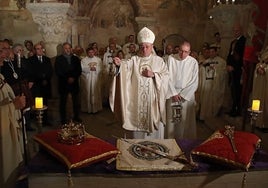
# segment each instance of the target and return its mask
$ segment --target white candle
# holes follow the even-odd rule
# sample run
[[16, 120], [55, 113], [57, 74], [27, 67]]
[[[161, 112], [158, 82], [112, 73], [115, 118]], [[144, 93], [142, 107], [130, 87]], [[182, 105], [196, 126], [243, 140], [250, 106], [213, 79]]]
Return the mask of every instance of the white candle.
[[35, 108], [43, 108], [43, 98], [41, 97], [36, 97], [35, 100]]
[[255, 111], [259, 111], [260, 107], [260, 100], [253, 100], [252, 103], [252, 110]]

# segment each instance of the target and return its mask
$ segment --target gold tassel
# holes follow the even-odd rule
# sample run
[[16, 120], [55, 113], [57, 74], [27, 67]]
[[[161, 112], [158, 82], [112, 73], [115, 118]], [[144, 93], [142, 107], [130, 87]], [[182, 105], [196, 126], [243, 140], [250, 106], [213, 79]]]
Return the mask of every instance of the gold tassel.
[[71, 170], [69, 168], [68, 173], [68, 187], [72, 187], [74, 185], [73, 182], [71, 174]]
[[116, 158], [114, 157], [106, 161], [108, 163], [106, 164], [111, 164], [112, 162], [116, 160]]
[[242, 184], [241, 188], [245, 188], [246, 184], [246, 178], [247, 172], [245, 172], [243, 176], [242, 183]]

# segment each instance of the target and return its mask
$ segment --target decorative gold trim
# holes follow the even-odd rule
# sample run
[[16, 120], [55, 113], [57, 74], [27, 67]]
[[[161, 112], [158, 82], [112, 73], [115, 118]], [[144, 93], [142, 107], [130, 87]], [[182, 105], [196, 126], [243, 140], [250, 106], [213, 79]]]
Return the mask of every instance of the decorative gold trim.
[[116, 151], [108, 151], [110, 152], [106, 152], [97, 156], [89, 158], [77, 163], [70, 165], [71, 166], [68, 168], [72, 169], [70, 168], [75, 168], [80, 166], [84, 166], [82, 165], [98, 159], [114, 154], [118, 154], [120, 152]]
[[[247, 171], [248, 171], [249, 167], [251, 166], [252, 160], [253, 157], [255, 152], [253, 152], [252, 156], [251, 156], [248, 164], [245, 164], [247, 165], [237, 162], [236, 162], [232, 160], [227, 159], [223, 157], [218, 157], [220, 156], [210, 154], [203, 152], [195, 151], [191, 151], [191, 156], [192, 154], [196, 155], [210, 158], [211, 159], [215, 159], [219, 161], [224, 162], [228, 165], [233, 165], [237, 167], [241, 168]], [[261, 140], [259, 139], [256, 143], [256, 150], [260, 145]], [[208, 141], [206, 139], [206, 141], [204, 143]], [[201, 146], [203, 144], [202, 142]], [[210, 140], [212, 140], [211, 138]], [[237, 154], [239, 154], [238, 152]]]
[[[113, 154], [116, 154], [121, 153], [117, 150], [115, 150], [103, 153], [94, 157], [90, 157], [90, 158], [84, 160], [77, 163], [72, 164], [68, 159], [66, 156], [65, 156], [59, 151], [54, 148], [50, 145], [45, 142], [41, 139], [35, 136], [33, 136], [33, 139], [43, 146], [58, 157], [67, 165], [68, 169], [76, 168], [80, 166], [82, 166], [87, 163], [94, 161]], [[89, 134], [86, 134], [87, 138], [94, 138], [99, 139]]]

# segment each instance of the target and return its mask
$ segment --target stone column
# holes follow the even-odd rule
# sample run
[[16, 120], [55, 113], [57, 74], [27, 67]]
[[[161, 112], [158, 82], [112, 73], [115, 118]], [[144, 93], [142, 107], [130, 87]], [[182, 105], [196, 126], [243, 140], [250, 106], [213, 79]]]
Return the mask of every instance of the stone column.
[[90, 23], [90, 18], [88, 17], [82, 17], [76, 16], [74, 22], [76, 23], [77, 35], [75, 39], [77, 44], [81, 46], [85, 51], [88, 46], [88, 42], [89, 42], [87, 38], [85, 37], [87, 36], [85, 32], [86, 31], [88, 30], [88, 25], [90, 25], [91, 21]]
[[[32, 13], [33, 21], [38, 24], [38, 28], [45, 44], [46, 51], [46, 55], [51, 58], [52, 63], [54, 67], [55, 56], [62, 53], [62, 49], [61, 44], [65, 42], [71, 42], [72, 30], [72, 24], [75, 11], [72, 5], [68, 3], [52, 2], [53, 1], [48, 2], [48, 0], [44, 0], [39, 3], [29, 3], [26, 5], [28, 10]], [[53, 74], [52, 81], [52, 96], [53, 98], [58, 96], [57, 87], [57, 83], [55, 74]], [[54, 118], [58, 117], [56, 114]]]
[[85, 47], [87, 47], [85, 44], [85, 35], [81, 34], [78, 36], [78, 44], [86, 50]]
[[73, 48], [79, 44], [78, 39], [77, 22], [76, 24], [75, 22], [72, 26], [72, 28], [71, 39]]
[[27, 8], [32, 14], [33, 19], [38, 25], [39, 30], [42, 36], [46, 46], [46, 52], [48, 57], [53, 57], [57, 55], [57, 49], [58, 45], [63, 43], [67, 41], [68, 36], [71, 36], [72, 27], [72, 23], [73, 17], [75, 12], [71, 4], [67, 3], [49, 2], [45, 2], [41, 3], [28, 3]]

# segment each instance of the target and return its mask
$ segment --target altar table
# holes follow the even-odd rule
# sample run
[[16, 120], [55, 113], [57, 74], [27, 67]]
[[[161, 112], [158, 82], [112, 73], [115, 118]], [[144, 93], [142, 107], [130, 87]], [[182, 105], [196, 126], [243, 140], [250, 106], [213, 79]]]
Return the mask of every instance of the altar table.
[[[243, 178], [246, 178], [245, 184], [245, 188], [257, 188], [268, 187], [268, 153], [260, 148], [255, 154], [253, 163], [248, 172], [238, 169], [233, 169], [217, 164], [210, 163], [194, 158], [195, 161], [198, 161], [198, 168], [191, 171], [168, 171], [146, 172], [122, 171], [116, 170], [115, 161], [109, 164], [104, 161], [93, 164], [86, 167], [71, 170], [74, 184], [74, 187], [125, 187], [129, 188], [144, 187], [163, 187], [167, 188], [172, 187], [215, 187], [219, 188], [224, 187], [242, 187]], [[29, 179], [29, 187], [58, 187], [56, 188], [67, 187], [67, 175], [66, 177], [67, 168], [59, 161], [44, 150], [40, 150], [31, 160], [28, 166], [30, 174]], [[178, 140], [177, 142], [188, 158], [191, 150], [202, 142], [201, 140]], [[110, 140], [109, 142], [114, 144], [116, 140]]]

